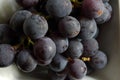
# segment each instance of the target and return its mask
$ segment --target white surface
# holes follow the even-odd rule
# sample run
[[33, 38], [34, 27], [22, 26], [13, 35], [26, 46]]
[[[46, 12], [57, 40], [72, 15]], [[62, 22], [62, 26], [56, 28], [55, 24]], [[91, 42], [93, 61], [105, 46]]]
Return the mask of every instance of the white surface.
[[[119, 0], [112, 0], [109, 2], [111, 2], [113, 9], [113, 13], [112, 20], [102, 26], [101, 25], [99, 40], [98, 40], [100, 44], [100, 49], [106, 52], [108, 56], [109, 60], [109, 62], [107, 66], [103, 69], [98, 71], [91, 75], [91, 77], [86, 76], [83, 80], [119, 80], [120, 78], [120, 32], [119, 15], [119, 7], [118, 3], [120, 2]], [[19, 72], [16, 68], [16, 67], [12, 65], [12, 66], [5, 68], [1, 68], [0, 71], [0, 80], [42, 80], [44, 79], [40, 79], [40, 74], [41, 74], [39, 69], [38, 69], [32, 73], [27, 74], [27, 73], [25, 74], [24, 72], [24, 74]], [[12, 1], [10, 0], [0, 0], [0, 6], [1, 4], [3, 5], [1, 1]], [[4, 15], [3, 13], [2, 15]], [[45, 75], [44, 77], [46, 77]]]

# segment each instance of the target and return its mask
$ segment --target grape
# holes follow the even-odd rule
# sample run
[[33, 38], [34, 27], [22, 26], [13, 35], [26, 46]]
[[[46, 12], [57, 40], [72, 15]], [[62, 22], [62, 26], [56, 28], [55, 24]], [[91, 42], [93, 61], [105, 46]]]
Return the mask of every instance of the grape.
[[42, 16], [37, 15], [33, 15], [31, 16], [25, 20], [23, 28], [25, 34], [30, 37], [30, 38], [35, 40], [45, 36], [46, 32], [47, 34], [48, 29], [48, 25], [46, 19]]
[[97, 25], [94, 19], [82, 18], [80, 19], [81, 29], [81, 30], [78, 36], [79, 38], [84, 39], [88, 39], [92, 38], [96, 35], [97, 31]]
[[16, 58], [16, 63], [19, 69], [25, 72], [31, 72], [36, 68], [37, 64], [33, 57], [32, 56], [30, 51], [25, 49], [23, 50], [21, 50], [18, 54]]
[[81, 26], [80, 28], [80, 25], [79, 21], [75, 18], [71, 16], [67, 16], [63, 18], [59, 23], [59, 30], [62, 35], [66, 37], [71, 38], [75, 37], [79, 34]]
[[56, 55], [53, 59], [50, 65], [50, 69], [56, 72], [59, 72], [64, 70], [66, 66], [68, 61], [66, 61], [68, 60], [59, 54], [56, 54]]
[[20, 11], [16, 11], [13, 15], [10, 20], [10, 25], [13, 30], [20, 34], [23, 34], [23, 24], [25, 20], [26, 19], [32, 15], [32, 13], [26, 10], [18, 10]]
[[69, 72], [69, 76], [70, 78], [81, 79], [85, 76], [87, 72], [87, 68], [85, 64], [82, 60], [78, 59], [75, 59], [71, 60], [68, 64]]
[[98, 24], [102, 24], [110, 20], [111, 16], [111, 14], [106, 8], [103, 13], [100, 17], [96, 18], [95, 19], [97, 23]]
[[50, 80], [64, 80], [65, 79], [67, 75], [67, 71], [65, 70], [61, 72], [55, 72], [49, 69], [48, 72], [48, 73]]
[[84, 48], [84, 54], [82, 55], [87, 56], [92, 56], [96, 54], [95, 51], [99, 49], [99, 47], [98, 43], [96, 39], [92, 38], [93, 39], [82, 40], [82, 41]]
[[14, 60], [15, 56], [15, 51], [13, 47], [11, 45], [7, 44], [0, 44], [0, 67], [6, 67], [12, 64]]
[[92, 68], [97, 69], [101, 69], [105, 67], [107, 63], [107, 57], [105, 53], [101, 51], [96, 51], [96, 55], [95, 55], [91, 57], [91, 61], [89, 62]]
[[[39, 64], [43, 65], [41, 64], [44, 64], [40, 62], [42, 61], [43, 63], [45, 61], [46, 62], [47, 60], [47, 63], [49, 59], [50, 60], [55, 56], [56, 52], [56, 46], [54, 42], [49, 38], [47, 37], [42, 37], [44, 38], [39, 38], [37, 42], [36, 40], [36, 44], [35, 42], [33, 49], [34, 47], [34, 55]], [[47, 64], [46, 64], [47, 66], [50, 62]]]
[[103, 13], [104, 8], [104, 4], [103, 4], [102, 0], [83, 0], [82, 6], [82, 10], [85, 16], [91, 18], [96, 18], [102, 15]]
[[73, 39], [75, 40], [70, 40], [68, 49], [67, 50], [67, 55], [72, 58], [78, 58], [82, 55], [83, 51], [83, 46], [81, 42], [82, 41], [77, 40], [79, 39]]
[[15, 31], [13, 31], [9, 25], [5, 24], [0, 24], [0, 43], [9, 44], [14, 45], [18, 43], [19, 43], [19, 39], [18, 35], [16, 35]]
[[46, 9], [49, 14], [55, 17], [63, 17], [67, 16], [71, 13], [72, 9], [72, 5], [70, 1], [71, 0], [48, 0], [46, 4]]
[[27, 8], [31, 7], [35, 5], [40, 1], [38, 0], [16, 0], [17, 3], [21, 6]]
[[104, 3], [104, 4], [107, 10], [111, 13], [112, 13], [112, 6], [107, 2]]
[[62, 53], [66, 51], [68, 47], [69, 43], [67, 38], [61, 36], [56, 33], [52, 33], [54, 34], [51, 34], [50, 38], [55, 42], [56, 46], [56, 53]]

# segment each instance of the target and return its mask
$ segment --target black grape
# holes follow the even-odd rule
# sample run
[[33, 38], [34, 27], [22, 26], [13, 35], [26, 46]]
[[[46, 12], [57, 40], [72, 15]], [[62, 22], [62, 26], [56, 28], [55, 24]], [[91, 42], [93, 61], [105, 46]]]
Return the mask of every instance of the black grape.
[[96, 18], [102, 15], [103, 13], [104, 8], [104, 4], [103, 4], [102, 0], [83, 0], [82, 6], [82, 10], [85, 16], [89, 18]]
[[21, 50], [17, 55], [16, 60], [16, 64], [18, 67], [18, 68], [24, 72], [32, 72], [34, 69], [35, 71], [35, 69], [37, 65], [37, 63], [32, 56], [30, 51], [25, 49], [23, 50]]
[[63, 17], [67, 16], [71, 13], [72, 9], [72, 5], [70, 1], [71, 0], [48, 0], [46, 4], [46, 9], [49, 14], [55, 17]]
[[47, 37], [42, 37], [44, 38], [39, 38], [37, 42], [36, 40], [36, 44], [35, 42], [33, 49], [34, 47], [34, 55], [38, 63], [42, 65], [43, 64], [45, 63], [42, 63], [47, 61], [47, 65], [46, 63], [47, 66], [51, 61], [51, 59], [55, 56], [56, 52], [56, 46], [54, 42], [53, 43], [53, 39], [52, 41], [51, 39]]
[[23, 24], [26, 19], [32, 15], [32, 13], [26, 10], [18, 10], [20, 11], [16, 11], [12, 16], [10, 20], [10, 25], [13, 30], [16, 31], [17, 35], [19, 32], [20, 36], [22, 34], [23, 36]]
[[112, 13], [113, 9], [112, 11], [112, 6], [107, 2], [104, 3], [104, 4], [107, 10], [111, 13]]
[[30, 38], [35, 40], [45, 36], [46, 32], [47, 34], [48, 28], [48, 24], [46, 20], [43, 16], [35, 15], [31, 15], [30, 17], [25, 20], [23, 28], [25, 34], [30, 37]]
[[11, 45], [7, 44], [0, 44], [0, 67], [6, 67], [10, 65], [14, 62], [15, 55], [15, 51], [13, 47]]
[[85, 64], [82, 60], [78, 59], [74, 59], [70, 61], [69, 61], [68, 65], [69, 71], [69, 78], [74, 79], [81, 79], [85, 76], [87, 72], [87, 68]]
[[20, 41], [19, 37], [14, 30], [12, 30], [10, 26], [6, 24], [0, 24], [0, 43], [8, 44], [15, 45], [19, 43]]
[[78, 38], [84, 39], [88, 39], [92, 38], [96, 35], [97, 31], [97, 25], [94, 19], [84, 18], [82, 18], [79, 20], [81, 25], [81, 30], [78, 36]]
[[96, 51], [100, 48], [99, 47], [98, 43], [96, 39], [92, 38], [93, 39], [82, 40], [82, 43], [84, 47], [84, 54], [82, 55], [87, 56], [93, 56], [97, 53], [94, 52]]
[[56, 33], [52, 33], [50, 36], [51, 39], [55, 42], [56, 46], [56, 53], [62, 53], [66, 51], [69, 45], [68, 38], [63, 37]]
[[53, 59], [49, 66], [50, 66], [50, 69], [56, 72], [59, 72], [64, 70], [68, 62], [68, 60], [66, 58], [59, 54], [56, 54], [56, 55]]
[[66, 53], [68, 57], [75, 58], [79, 58], [83, 53], [83, 46], [80, 40], [76, 39], [72, 40], [70, 40], [68, 49], [67, 49]]
[[79, 21], [75, 18], [71, 16], [68, 16], [64, 17], [61, 21], [60, 19], [59, 26], [59, 30], [61, 34], [65, 37], [72, 38], [76, 37], [79, 33], [81, 28]]
[[108, 10], [108, 9], [105, 8], [103, 13], [100, 17], [96, 18], [95, 19], [97, 23], [98, 24], [102, 24], [110, 20], [111, 16], [111, 14]]
[[107, 57], [105, 53], [101, 51], [96, 51], [96, 55], [92, 56], [90, 62], [89, 62], [91, 67], [94, 69], [100, 69], [104, 68], [107, 64]]

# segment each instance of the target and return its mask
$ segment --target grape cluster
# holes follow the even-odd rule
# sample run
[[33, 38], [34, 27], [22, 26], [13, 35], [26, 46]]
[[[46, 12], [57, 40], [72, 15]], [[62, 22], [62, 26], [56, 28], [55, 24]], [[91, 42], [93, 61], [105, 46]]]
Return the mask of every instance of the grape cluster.
[[48, 66], [47, 67], [49, 80], [76, 80], [81, 79], [92, 71], [104, 68], [106, 65], [108, 60], [106, 55], [103, 51], [99, 50], [99, 45], [97, 41], [97, 37], [99, 34], [99, 25], [105, 23], [110, 20], [112, 12], [112, 8], [110, 4], [109, 5], [109, 0], [16, 0], [17, 3], [21, 6], [20, 10], [16, 11], [10, 19], [8, 23], [4, 24], [0, 24], [0, 67], [6, 67], [10, 65], [14, 62], [18, 68], [19, 69], [24, 72], [31, 72], [36, 69], [37, 64], [38, 65], [44, 67]]

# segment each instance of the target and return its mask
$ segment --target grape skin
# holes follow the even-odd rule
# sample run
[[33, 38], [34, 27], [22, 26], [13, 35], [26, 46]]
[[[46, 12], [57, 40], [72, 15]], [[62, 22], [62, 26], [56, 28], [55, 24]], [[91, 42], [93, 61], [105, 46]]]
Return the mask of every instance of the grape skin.
[[46, 20], [43, 16], [35, 15], [31, 15], [30, 17], [25, 20], [23, 28], [24, 33], [29, 37], [34, 40], [38, 39], [42, 37], [44, 37], [48, 30], [48, 24]]
[[[68, 63], [69, 73], [69, 77], [75, 79], [81, 79], [85, 76], [87, 72], [87, 68], [85, 64], [82, 60], [78, 59], [74, 59]], [[78, 66], [79, 66], [79, 67], [78, 68]]]
[[71, 0], [48, 0], [46, 4], [46, 9], [49, 14], [55, 17], [63, 17], [67, 16], [71, 13], [72, 9], [72, 5], [70, 1]]
[[16, 60], [16, 64], [18, 67], [18, 68], [24, 72], [32, 72], [34, 69], [35, 71], [35, 69], [37, 65], [37, 63], [32, 56], [30, 51], [25, 49], [23, 50], [21, 50], [17, 55]]
[[82, 40], [83, 45], [84, 47], [84, 51], [83, 55], [85, 56], [89, 56], [87, 57], [92, 56], [93, 56], [97, 53], [94, 52], [96, 51], [100, 48], [99, 47], [98, 43], [96, 39], [92, 38], [93, 39]]
[[25, 10], [18, 10], [20, 11], [16, 11], [12, 16], [9, 23], [12, 29], [18, 33], [20, 34], [18, 35], [23, 35], [24, 34], [23, 31], [23, 24], [26, 19], [32, 15], [33, 14], [29, 11]]
[[89, 18], [96, 18], [102, 15], [103, 13], [104, 8], [104, 4], [103, 4], [102, 0], [83, 0], [82, 6], [82, 10], [85, 16]]
[[71, 16], [67, 16], [65, 17], [61, 20], [60, 21], [58, 25], [59, 29], [59, 31], [62, 35], [62, 36], [70, 38], [74, 38], [75, 37], [79, 34], [81, 27], [79, 21], [75, 18]]
[[94, 19], [85, 18], [81, 18], [79, 21], [81, 25], [81, 30], [77, 37], [83, 39], [88, 39], [92, 38], [96, 35], [97, 31], [97, 25]]
[[59, 72], [64, 70], [68, 62], [68, 60], [66, 58], [59, 54], [56, 54], [56, 55], [53, 59], [50, 65], [49, 65], [51, 70], [56, 71], [54, 72]]
[[[52, 39], [51, 39], [47, 37], [42, 37], [44, 38], [39, 38], [37, 42], [36, 40], [36, 44], [35, 42], [33, 49], [34, 47], [34, 55], [39, 64], [43, 65], [41, 64], [44, 64], [40, 62], [43, 61], [41, 62], [46, 61], [53, 59], [54, 55], [55, 57], [56, 51], [56, 46]], [[47, 66], [50, 62], [47, 64], [46, 64]]]
[[96, 55], [95, 55], [91, 57], [91, 61], [89, 62], [91, 67], [97, 70], [99, 69], [103, 69], [107, 64], [107, 57], [105, 53], [101, 51], [96, 51]]
[[11, 45], [7, 44], [0, 44], [0, 67], [6, 67], [10, 65], [14, 62], [15, 55], [15, 51], [13, 47]]

